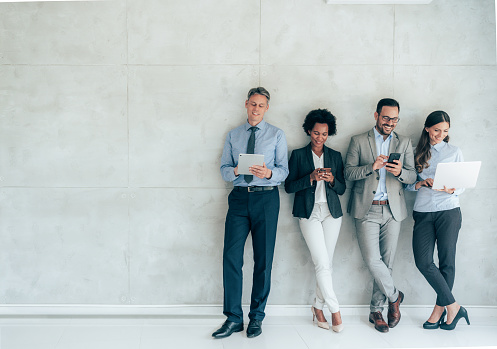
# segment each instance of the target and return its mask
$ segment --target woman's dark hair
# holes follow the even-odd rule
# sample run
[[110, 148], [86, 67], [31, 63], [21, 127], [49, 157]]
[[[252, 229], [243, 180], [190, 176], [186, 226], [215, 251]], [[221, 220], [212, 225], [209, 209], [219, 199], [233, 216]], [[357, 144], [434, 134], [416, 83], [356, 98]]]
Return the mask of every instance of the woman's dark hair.
[[[431, 150], [429, 135], [425, 129], [442, 122], [446, 122], [450, 125], [450, 117], [446, 112], [442, 111], [435, 111], [430, 113], [426, 119], [419, 142], [418, 143], [415, 152], [415, 166], [418, 173], [422, 172], [424, 168], [428, 168], [429, 166], [428, 160], [431, 158]], [[443, 141], [447, 143], [449, 142], [449, 136], [446, 136]]]
[[314, 127], [315, 123], [326, 123], [328, 126], [328, 135], [331, 136], [336, 134], [336, 119], [334, 115], [326, 109], [317, 109], [309, 112], [306, 117], [303, 125], [302, 126], [306, 134], [310, 136], [310, 132]]

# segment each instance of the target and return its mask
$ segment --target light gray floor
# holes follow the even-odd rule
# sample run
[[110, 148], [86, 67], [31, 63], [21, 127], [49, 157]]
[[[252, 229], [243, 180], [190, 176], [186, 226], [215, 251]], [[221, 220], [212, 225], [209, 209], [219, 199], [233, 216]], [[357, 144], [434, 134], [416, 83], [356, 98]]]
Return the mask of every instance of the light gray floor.
[[497, 348], [497, 317], [469, 309], [471, 325], [467, 326], [462, 319], [454, 331], [433, 330], [429, 331], [421, 329], [425, 310], [413, 309], [403, 309], [401, 323], [385, 335], [374, 330], [367, 318], [367, 313], [361, 314], [342, 310], [345, 329], [339, 334], [321, 329], [312, 323], [310, 311], [308, 316], [268, 316], [263, 324], [263, 334], [259, 337], [249, 340], [243, 332], [234, 334], [229, 338], [217, 340], [211, 338], [211, 334], [225, 319], [221, 316], [81, 316], [77, 317], [57, 316], [0, 316], [0, 349], [118, 349], [225, 348], [266, 348], [270, 349], [289, 348], [413, 348], [489, 347]]

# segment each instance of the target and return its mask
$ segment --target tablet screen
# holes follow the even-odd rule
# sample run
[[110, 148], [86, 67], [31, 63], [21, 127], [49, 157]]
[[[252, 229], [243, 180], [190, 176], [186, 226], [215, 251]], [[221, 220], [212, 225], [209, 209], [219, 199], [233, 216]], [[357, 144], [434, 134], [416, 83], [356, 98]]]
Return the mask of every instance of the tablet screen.
[[239, 154], [238, 165], [238, 174], [245, 174], [252, 175], [249, 171], [249, 167], [256, 165], [263, 166], [264, 160], [264, 155], [256, 154]]

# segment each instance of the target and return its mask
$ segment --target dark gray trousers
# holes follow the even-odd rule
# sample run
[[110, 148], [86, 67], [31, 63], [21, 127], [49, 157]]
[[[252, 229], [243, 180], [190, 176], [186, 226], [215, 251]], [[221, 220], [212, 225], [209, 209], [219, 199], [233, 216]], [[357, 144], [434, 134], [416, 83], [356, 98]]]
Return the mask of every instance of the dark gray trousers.
[[[455, 278], [455, 267], [456, 245], [460, 228], [462, 223], [462, 217], [460, 208], [454, 208], [454, 209], [436, 212], [413, 212], [414, 225], [412, 245], [416, 266], [437, 294], [436, 304], [440, 306], [445, 306], [454, 303], [455, 299], [452, 294], [452, 290]], [[435, 265], [433, 257], [435, 244], [437, 245], [439, 265]]]
[[265, 316], [265, 308], [270, 290], [271, 274], [280, 204], [279, 192], [277, 187], [270, 191], [253, 192], [239, 191], [235, 186], [228, 198], [229, 207], [225, 224], [223, 259], [224, 313], [229, 321], [243, 323], [242, 298], [243, 278], [242, 271], [245, 242], [250, 232], [252, 236], [253, 254], [254, 264], [250, 311], [248, 315], [249, 319], [262, 321]]

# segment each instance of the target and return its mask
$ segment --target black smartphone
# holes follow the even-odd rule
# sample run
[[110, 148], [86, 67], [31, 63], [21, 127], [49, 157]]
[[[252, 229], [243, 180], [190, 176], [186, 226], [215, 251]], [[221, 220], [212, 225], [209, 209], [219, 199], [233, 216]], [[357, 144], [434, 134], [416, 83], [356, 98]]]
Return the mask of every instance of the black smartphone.
[[389, 163], [394, 163], [393, 160], [400, 160], [400, 158], [401, 154], [399, 153], [390, 153], [389, 157], [387, 161]]

